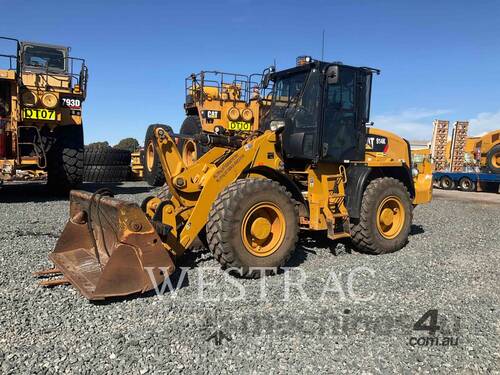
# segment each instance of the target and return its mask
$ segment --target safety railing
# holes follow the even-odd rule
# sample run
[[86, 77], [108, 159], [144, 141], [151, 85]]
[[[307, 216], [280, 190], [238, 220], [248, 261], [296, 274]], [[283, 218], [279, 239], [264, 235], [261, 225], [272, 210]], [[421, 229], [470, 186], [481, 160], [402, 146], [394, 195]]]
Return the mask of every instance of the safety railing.
[[[65, 69], [55, 69], [48, 66], [46, 67], [37, 67], [21, 64], [21, 71], [28, 71], [37, 74], [43, 75], [45, 78], [45, 83], [48, 84], [49, 78], [53, 81], [60, 82], [62, 86], [65, 82], [69, 84], [69, 88], [74, 89], [77, 85], [84, 98], [86, 94], [88, 79], [88, 69], [85, 63], [85, 60], [81, 58], [72, 57], [67, 57], [61, 58], [64, 59], [64, 65]], [[28, 87], [31, 85], [25, 85]]]
[[[62, 86], [67, 83], [70, 89], [74, 89], [77, 85], [84, 98], [86, 96], [88, 77], [88, 69], [84, 59], [80, 58], [65, 56], [59, 60], [64, 60], [64, 69], [55, 69], [48, 66], [44, 67], [31, 66], [23, 63], [21, 55], [21, 50], [20, 43], [17, 39], [5, 37], [0, 37], [0, 41], [16, 42], [16, 55], [8, 54], [0, 54], [0, 69], [16, 70], [18, 79], [22, 80], [22, 72], [26, 71], [45, 76], [45, 84], [48, 85], [49, 79], [53, 82], [59, 82]], [[34, 86], [23, 82], [19, 82], [27, 87]], [[7, 63], [3, 66], [2, 61]]]
[[200, 73], [192, 74], [185, 79], [185, 93], [187, 97], [192, 97], [193, 101], [201, 103], [211, 95], [213, 99], [239, 101], [248, 102], [253, 99], [265, 98], [272, 88], [262, 88], [261, 85], [263, 74], [257, 73], [249, 75], [216, 71], [201, 71]]

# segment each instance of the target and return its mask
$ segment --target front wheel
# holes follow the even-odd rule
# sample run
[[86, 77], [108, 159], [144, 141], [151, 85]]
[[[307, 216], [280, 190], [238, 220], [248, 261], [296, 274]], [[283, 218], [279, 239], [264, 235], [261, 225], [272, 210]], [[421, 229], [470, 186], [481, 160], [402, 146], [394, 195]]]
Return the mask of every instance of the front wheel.
[[206, 227], [208, 245], [214, 256], [224, 268], [235, 268], [234, 273], [244, 277], [254, 278], [275, 273], [279, 267], [283, 266], [290, 257], [295, 248], [298, 237], [298, 213], [297, 206], [285, 188], [277, 182], [265, 179], [242, 179], [226, 187], [219, 195], [212, 207]]
[[151, 186], [162, 186], [165, 182], [165, 178], [162, 167], [154, 146], [155, 139], [154, 134], [154, 129], [158, 127], [163, 129], [169, 133], [174, 133], [171, 127], [167, 125], [159, 124], [153, 124], [148, 127], [145, 138], [144, 145], [144, 150], [142, 163], [143, 165], [143, 172], [145, 181]]
[[[178, 146], [184, 163], [187, 167], [191, 165], [208, 151], [207, 146], [202, 145], [193, 139], [181, 139]], [[200, 134], [202, 131], [202, 127], [199, 116], [195, 115], [191, 115], [186, 117], [181, 126], [180, 130], [180, 134], [194, 136]]]
[[49, 151], [47, 156], [48, 162], [47, 168], [48, 176], [47, 183], [50, 190], [59, 193], [66, 193], [73, 188], [77, 187], [83, 181], [84, 149], [83, 130], [81, 126], [62, 126], [55, 129], [55, 142]]
[[408, 192], [404, 184], [397, 179], [385, 177], [372, 180], [364, 191], [359, 219], [352, 219], [351, 224], [351, 233], [353, 245], [359, 250], [375, 254], [379, 254], [390, 253], [399, 250], [406, 245], [411, 227], [412, 217], [412, 203]]

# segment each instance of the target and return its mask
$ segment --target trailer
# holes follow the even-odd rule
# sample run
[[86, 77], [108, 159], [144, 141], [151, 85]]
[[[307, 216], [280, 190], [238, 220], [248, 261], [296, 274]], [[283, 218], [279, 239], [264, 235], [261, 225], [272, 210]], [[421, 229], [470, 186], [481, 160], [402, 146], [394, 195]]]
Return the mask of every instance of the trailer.
[[441, 171], [439, 172], [434, 172], [433, 175], [434, 186], [446, 190], [458, 189], [464, 191], [486, 191], [499, 192], [500, 174], [487, 172], [453, 172]]

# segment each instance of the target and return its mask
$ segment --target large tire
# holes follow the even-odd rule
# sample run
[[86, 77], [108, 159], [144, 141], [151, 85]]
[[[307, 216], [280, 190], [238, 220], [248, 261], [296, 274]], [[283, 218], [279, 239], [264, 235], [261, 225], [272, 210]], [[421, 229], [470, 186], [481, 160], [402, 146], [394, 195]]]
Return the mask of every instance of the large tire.
[[47, 155], [47, 166], [48, 178], [47, 182], [50, 190], [57, 193], [66, 193], [71, 189], [77, 187], [83, 180], [83, 169], [84, 149], [83, 130], [81, 126], [62, 126], [55, 129], [55, 141]]
[[476, 189], [476, 183], [469, 178], [468, 177], [464, 177], [460, 179], [458, 184], [459, 188], [463, 191], [468, 191], [468, 192], [477, 190]]
[[455, 189], [455, 183], [451, 178], [447, 176], [443, 176], [440, 180], [439, 185], [443, 190], [451, 190]]
[[374, 254], [379, 254], [390, 253], [398, 250], [406, 245], [411, 227], [412, 217], [412, 205], [409, 193], [404, 184], [397, 179], [385, 177], [372, 180], [368, 185], [364, 191], [359, 219], [351, 219], [351, 230], [352, 242], [357, 250]]
[[492, 173], [496, 174], [500, 174], [500, 144], [498, 144], [491, 148], [487, 155], [487, 164], [488, 168]]
[[120, 182], [125, 181], [128, 179], [130, 172], [130, 166], [112, 166], [90, 165], [85, 165], [84, 170], [84, 181], [88, 182], [103, 183]]
[[208, 245], [216, 260], [221, 264], [224, 269], [231, 268], [238, 269], [232, 272], [244, 277], [255, 278], [262, 276], [260, 270], [250, 267], [271, 267], [275, 270], [266, 270], [264, 274], [272, 274], [285, 264], [295, 249], [298, 236], [298, 209], [291, 196], [282, 185], [274, 181], [265, 179], [242, 179], [226, 187], [220, 194], [212, 206], [206, 228]]
[[169, 133], [174, 133], [171, 127], [167, 125], [159, 124], [153, 124], [148, 127], [145, 138], [144, 145], [143, 162], [142, 160], [143, 168], [144, 178], [147, 183], [151, 186], [162, 186], [165, 182], [165, 178], [161, 164], [154, 147], [154, 129], [158, 127], [162, 128]]
[[131, 152], [126, 150], [117, 149], [100, 147], [86, 147], [84, 155], [84, 165], [94, 165], [117, 166], [129, 166], [131, 162]]
[[[198, 159], [202, 156], [208, 151], [208, 147], [198, 143], [193, 140], [189, 140], [181, 139], [178, 146], [180, 152], [184, 163], [188, 166], [194, 163]], [[195, 115], [191, 115], [186, 117], [181, 126], [180, 130], [180, 134], [187, 135], [196, 135], [202, 133], [202, 128], [199, 116]]]

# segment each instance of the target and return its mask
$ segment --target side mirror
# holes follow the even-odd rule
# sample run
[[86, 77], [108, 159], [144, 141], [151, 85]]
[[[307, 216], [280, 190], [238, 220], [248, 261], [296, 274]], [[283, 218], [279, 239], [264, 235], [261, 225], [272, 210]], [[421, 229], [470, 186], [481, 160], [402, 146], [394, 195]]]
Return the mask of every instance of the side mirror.
[[261, 87], [262, 89], [266, 89], [269, 85], [270, 79], [270, 72], [266, 72], [262, 79], [261, 83]]
[[339, 66], [335, 65], [331, 65], [333, 66], [328, 67], [327, 72], [326, 70], [327, 84], [337, 84], [339, 80]]
[[274, 66], [270, 66], [270, 67], [264, 70], [263, 75], [261, 82], [260, 88], [262, 89], [266, 89], [269, 85], [271, 74], [275, 72], [275, 68]]

